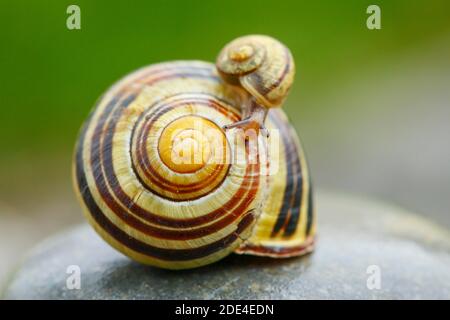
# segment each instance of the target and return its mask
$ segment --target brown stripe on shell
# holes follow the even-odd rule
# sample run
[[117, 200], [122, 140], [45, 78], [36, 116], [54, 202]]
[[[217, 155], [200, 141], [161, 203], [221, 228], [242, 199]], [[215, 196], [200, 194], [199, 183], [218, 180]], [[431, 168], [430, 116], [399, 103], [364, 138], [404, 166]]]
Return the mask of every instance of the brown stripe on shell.
[[291, 63], [292, 61], [291, 56], [289, 51], [285, 46], [284, 49], [286, 59], [285, 68], [284, 68], [282, 73], [280, 76], [271, 86], [264, 88], [263, 95], [265, 96], [280, 85], [283, 81], [286, 76], [290, 70], [291, 68]]
[[291, 235], [296, 231], [298, 224], [300, 213], [301, 203], [303, 188], [303, 174], [299, 156], [299, 151], [295, 142], [292, 137], [293, 133], [289, 128], [289, 124], [280, 118], [276, 111], [274, 111], [269, 113], [269, 117], [280, 131], [285, 145], [285, 152], [287, 172], [286, 177], [286, 186], [281, 208], [272, 231], [272, 237], [276, 237], [279, 233], [283, 232], [283, 236], [289, 237]]
[[284, 258], [297, 256], [306, 254], [307, 253], [313, 251], [315, 243], [315, 237], [309, 237], [303, 244], [295, 246], [275, 246], [277, 245], [269, 246], [263, 246], [248, 244], [244, 244], [235, 252], [248, 254], [249, 253], [256, 255], [276, 257], [277, 258], [284, 257]]
[[263, 81], [263, 75], [257, 70], [254, 72], [249, 74], [248, 76], [254, 78], [255, 80], [251, 82], [256, 85], [255, 86], [256, 91], [267, 99], [267, 95], [273, 90], [279, 86], [282, 82], [290, 70], [291, 68], [291, 57], [288, 49], [284, 48], [285, 55], [286, 57], [286, 61], [285, 66], [282, 73], [280, 75], [270, 86], [264, 86], [265, 81]]

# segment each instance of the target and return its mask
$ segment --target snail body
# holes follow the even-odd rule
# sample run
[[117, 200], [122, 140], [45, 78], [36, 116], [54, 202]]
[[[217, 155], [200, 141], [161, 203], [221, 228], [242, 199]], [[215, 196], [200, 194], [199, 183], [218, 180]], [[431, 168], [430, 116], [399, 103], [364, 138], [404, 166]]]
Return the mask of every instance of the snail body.
[[315, 223], [309, 172], [297, 135], [281, 109], [271, 109], [265, 122], [267, 129], [277, 131], [268, 138], [258, 134], [251, 141], [236, 130], [222, 128], [242, 120], [243, 109], [253, 97], [243, 86], [230, 84], [224, 80], [213, 64], [199, 61], [174, 61], [145, 67], [125, 77], [110, 88], [98, 102], [82, 129], [77, 144], [74, 163], [74, 182], [76, 192], [88, 220], [101, 237], [119, 251], [137, 261], [163, 268], [174, 269], [194, 268], [214, 262], [234, 252], [279, 257], [300, 255], [312, 250], [315, 228]]

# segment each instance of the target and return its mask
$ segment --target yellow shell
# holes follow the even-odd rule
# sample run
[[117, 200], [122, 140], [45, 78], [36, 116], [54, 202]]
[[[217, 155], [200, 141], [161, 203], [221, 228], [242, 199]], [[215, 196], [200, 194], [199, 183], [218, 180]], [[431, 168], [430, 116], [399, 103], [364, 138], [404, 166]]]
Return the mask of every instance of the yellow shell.
[[169, 269], [193, 268], [214, 262], [233, 252], [282, 257], [300, 255], [312, 250], [315, 228], [315, 222], [309, 173], [301, 146], [295, 133], [280, 108], [269, 112], [266, 124], [271, 133], [269, 140], [259, 135], [253, 139], [243, 138], [237, 129], [224, 131], [222, 126], [241, 120], [241, 107], [249, 97], [247, 92], [224, 82], [212, 64], [198, 61], [177, 61], [148, 66], [129, 75], [110, 88], [100, 99], [83, 127], [77, 144], [74, 163], [74, 182], [79, 200], [89, 221], [102, 238], [122, 253], [142, 263]]
[[223, 78], [231, 84], [240, 85], [252, 95], [262, 105], [268, 108], [279, 107], [283, 102], [293, 82], [295, 71], [295, 65], [290, 50], [276, 39], [267, 36], [259, 35], [251, 35], [238, 38], [234, 40], [224, 47], [217, 58], [217, 67]]

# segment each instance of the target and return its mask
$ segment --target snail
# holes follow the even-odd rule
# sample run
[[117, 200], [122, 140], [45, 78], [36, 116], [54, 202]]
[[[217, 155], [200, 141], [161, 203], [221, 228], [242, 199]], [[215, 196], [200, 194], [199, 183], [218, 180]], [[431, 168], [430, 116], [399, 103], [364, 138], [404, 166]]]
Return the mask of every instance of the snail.
[[242, 120], [226, 126], [225, 129], [238, 127], [263, 129], [266, 136], [268, 132], [264, 125], [265, 120], [269, 109], [281, 106], [293, 82], [295, 71], [294, 62], [290, 50], [278, 41], [270, 37], [253, 35], [238, 38], [231, 42], [222, 49], [217, 59], [217, 69], [224, 80], [231, 84], [239, 85], [247, 91], [251, 97], [247, 102], [247, 106], [243, 108]]
[[[101, 237], [120, 252], [139, 262], [166, 269], [183, 269], [199, 267], [218, 261], [232, 253], [257, 255], [278, 258], [298, 256], [313, 251], [316, 226], [310, 174], [297, 134], [280, 108], [288, 92], [294, 76], [294, 64], [290, 51], [278, 41], [268, 36], [246, 36], [234, 40], [221, 51], [216, 64], [200, 61], [174, 61], [150, 65], [131, 73], [112, 86], [99, 100], [80, 131], [74, 155], [73, 177], [76, 193], [87, 219]], [[254, 129], [253, 134], [247, 134], [248, 129]]]

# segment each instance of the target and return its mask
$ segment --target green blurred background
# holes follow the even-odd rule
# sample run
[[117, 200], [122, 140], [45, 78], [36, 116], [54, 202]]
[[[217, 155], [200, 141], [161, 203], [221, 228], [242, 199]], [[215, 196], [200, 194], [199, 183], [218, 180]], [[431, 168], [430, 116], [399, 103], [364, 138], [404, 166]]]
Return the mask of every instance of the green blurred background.
[[[72, 152], [79, 128], [95, 101], [109, 85], [132, 70], [155, 62], [177, 59], [197, 59], [214, 61], [219, 49], [228, 41], [240, 35], [255, 33], [272, 35], [289, 46], [295, 58], [298, 72], [291, 94], [284, 108], [300, 135], [308, 154], [316, 186], [385, 200], [422, 214], [450, 227], [450, 0], [337, 1], [119, 1], [2, 1], [0, 12], [0, 120], [0, 278], [28, 247], [43, 237], [66, 226], [83, 220], [72, 191], [70, 172]], [[366, 9], [371, 3], [381, 6], [382, 30], [368, 30]], [[81, 7], [81, 30], [68, 30], [66, 9], [72, 3]]]

